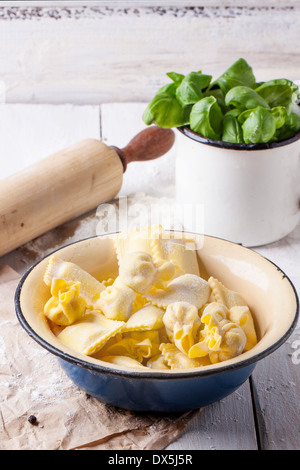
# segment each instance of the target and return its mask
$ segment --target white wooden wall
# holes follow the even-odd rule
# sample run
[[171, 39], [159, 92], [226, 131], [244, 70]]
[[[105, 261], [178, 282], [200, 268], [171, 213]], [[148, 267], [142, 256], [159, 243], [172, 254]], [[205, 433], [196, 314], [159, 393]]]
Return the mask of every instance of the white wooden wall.
[[[0, 80], [5, 83], [7, 103], [62, 103], [95, 104], [108, 102], [145, 101], [151, 98], [158, 87], [169, 81], [164, 73], [174, 70], [184, 73], [201, 69], [206, 73], [219, 74], [239, 57], [245, 57], [253, 67], [259, 79], [282, 77], [296, 79], [300, 77], [300, 0], [293, 0], [194, 0], [186, 1], [174, 0], [124, 1], [25, 1], [0, 1]], [[0, 82], [0, 90], [4, 87]]]

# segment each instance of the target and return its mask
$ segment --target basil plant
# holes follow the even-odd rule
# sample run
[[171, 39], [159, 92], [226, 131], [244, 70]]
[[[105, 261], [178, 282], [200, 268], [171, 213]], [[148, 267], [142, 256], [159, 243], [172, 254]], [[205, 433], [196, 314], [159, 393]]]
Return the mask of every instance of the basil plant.
[[297, 104], [300, 98], [298, 86], [288, 79], [275, 79], [264, 82], [257, 82], [251, 66], [241, 57], [217, 79], [213, 80], [211, 75], [202, 74], [202, 71], [192, 72], [186, 75], [174, 72], [166, 73], [172, 82], [160, 88], [143, 113], [143, 120], [147, 125], [154, 124], [166, 128], [189, 126], [191, 130], [209, 139], [223, 141], [232, 143], [255, 144], [279, 141], [292, 137], [300, 131], [300, 108]]

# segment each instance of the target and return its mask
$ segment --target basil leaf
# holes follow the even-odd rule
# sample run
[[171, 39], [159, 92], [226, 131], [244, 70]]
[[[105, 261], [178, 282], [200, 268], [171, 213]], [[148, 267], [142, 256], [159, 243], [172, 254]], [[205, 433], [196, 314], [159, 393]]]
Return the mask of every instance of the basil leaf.
[[228, 91], [225, 97], [225, 104], [228, 106], [232, 106], [237, 107], [243, 109], [251, 109], [260, 106], [265, 108], [269, 108], [267, 102], [254, 90], [248, 87], [244, 86], [237, 86]]
[[254, 87], [253, 87], [255, 90], [266, 82], [262, 81], [260, 82], [255, 83]]
[[[239, 124], [242, 125], [245, 121], [250, 115], [253, 110], [254, 109], [247, 109], [247, 110], [240, 112], [241, 113], [237, 116]], [[233, 111], [235, 111], [234, 109]]]
[[203, 98], [193, 105], [190, 115], [190, 127], [193, 131], [211, 139], [215, 139], [216, 140], [220, 139], [222, 132], [222, 125], [223, 115], [221, 110], [216, 99], [212, 96]]
[[273, 107], [271, 111], [274, 118], [275, 118], [276, 124], [276, 129], [280, 129], [285, 123], [287, 119], [288, 115], [286, 108], [282, 106]]
[[184, 78], [184, 76], [185, 75], [174, 72], [170, 72], [166, 74], [169, 78], [175, 82], [175, 83], [180, 84]]
[[154, 123], [160, 127], [165, 128], [179, 127], [185, 125], [189, 123], [189, 109], [182, 107], [180, 103], [177, 101], [176, 97], [169, 93], [165, 92], [159, 92], [153, 99], [149, 104], [143, 114], [143, 119], [146, 124]]
[[208, 89], [204, 91], [203, 96], [204, 97], [212, 96], [216, 98], [217, 102], [221, 109], [224, 114], [228, 111], [228, 107], [225, 104], [225, 97], [221, 89], [217, 88], [218, 89]]
[[142, 117], [143, 120], [146, 125], [151, 125], [154, 121], [155, 120], [154, 115], [151, 113], [150, 106], [149, 104], [144, 111]]
[[274, 135], [276, 131], [276, 122], [271, 112], [263, 107], [259, 106], [249, 112], [249, 116], [242, 125], [244, 143], [265, 143], [270, 141]]
[[228, 114], [224, 117], [223, 124], [223, 128], [222, 141], [234, 143], [243, 143], [243, 136], [242, 129], [237, 119], [233, 116], [229, 114]]
[[176, 91], [176, 96], [179, 101], [184, 105], [193, 104], [200, 100], [203, 96], [202, 90], [207, 88], [212, 78], [212, 76], [196, 72], [192, 72], [184, 77]]
[[235, 117], [235, 118], [239, 117], [239, 116], [243, 111], [241, 109], [237, 108], [233, 108], [233, 109], [228, 110], [225, 115], [225, 116], [229, 115]]
[[298, 87], [294, 83], [289, 80], [285, 79], [275, 79], [264, 83], [257, 88], [256, 87], [256, 92], [258, 93], [266, 100], [270, 107], [285, 106], [289, 105], [293, 99], [294, 102], [297, 95], [297, 91]]
[[277, 131], [275, 135], [275, 139], [273, 140], [279, 141], [284, 140], [295, 135], [296, 134], [300, 131], [300, 117], [299, 115], [295, 113], [291, 113], [287, 118], [285, 124], [279, 129]]
[[300, 129], [300, 117], [298, 114], [294, 113], [293, 113], [288, 116], [286, 124], [289, 128], [294, 134], [298, 133]]
[[256, 85], [256, 80], [251, 67], [244, 58], [240, 58], [219, 77], [211, 86], [211, 88], [217, 86], [223, 91], [224, 95], [232, 88], [239, 86], [247, 86], [252, 88]]
[[155, 96], [156, 96], [162, 93], [167, 93], [171, 95], [171, 96], [175, 96], [176, 95], [176, 91], [178, 86], [176, 83], [170, 83], [166, 85], [165, 85], [158, 90]]

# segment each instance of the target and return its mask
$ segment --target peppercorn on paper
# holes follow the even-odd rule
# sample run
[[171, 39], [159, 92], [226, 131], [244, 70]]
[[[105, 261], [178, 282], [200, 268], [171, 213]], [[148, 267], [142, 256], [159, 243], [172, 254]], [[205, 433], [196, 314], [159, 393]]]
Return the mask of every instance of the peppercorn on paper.
[[[180, 435], [187, 424], [199, 411], [192, 411], [182, 414], [155, 415], [132, 412], [106, 405], [91, 397], [81, 390], [68, 378], [60, 367], [55, 357], [30, 338], [18, 322], [14, 308], [14, 295], [20, 276], [8, 266], [0, 266], [0, 319], [1, 327], [0, 350], [0, 410], [2, 419], [0, 421], [0, 450], [69, 450], [73, 449], [92, 450], [158, 450], [163, 449]], [[36, 417], [36, 424], [31, 424], [27, 419], [32, 415]]]

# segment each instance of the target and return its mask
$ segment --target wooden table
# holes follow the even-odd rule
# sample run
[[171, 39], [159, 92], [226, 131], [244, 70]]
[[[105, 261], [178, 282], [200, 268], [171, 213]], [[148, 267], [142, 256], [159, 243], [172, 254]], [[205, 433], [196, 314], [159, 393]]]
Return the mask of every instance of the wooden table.
[[[300, 332], [299, 325], [285, 344], [271, 355], [258, 364], [250, 379], [234, 393], [228, 397], [203, 409], [189, 424], [180, 438], [169, 446], [167, 450], [222, 449], [242, 449], [295, 450], [300, 448]], [[0, 105], [0, 147], [1, 157], [0, 178], [5, 176], [69, 144], [86, 137], [101, 138], [105, 143], [123, 147], [140, 130], [144, 127], [141, 117], [145, 105], [138, 103], [117, 104], [113, 103], [99, 106], [47, 105]], [[175, 159], [174, 148], [163, 157], [153, 162], [130, 164], [125, 174], [122, 188], [119, 195], [141, 201], [149, 200], [158, 201], [168, 200], [174, 193], [174, 177]], [[58, 247], [81, 238], [96, 234], [98, 218], [95, 210], [26, 244], [22, 247], [0, 258], [0, 264], [7, 264], [22, 274], [34, 261]], [[300, 293], [300, 224], [292, 233], [281, 241], [255, 249], [278, 265], [289, 277]]]

